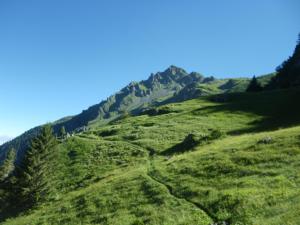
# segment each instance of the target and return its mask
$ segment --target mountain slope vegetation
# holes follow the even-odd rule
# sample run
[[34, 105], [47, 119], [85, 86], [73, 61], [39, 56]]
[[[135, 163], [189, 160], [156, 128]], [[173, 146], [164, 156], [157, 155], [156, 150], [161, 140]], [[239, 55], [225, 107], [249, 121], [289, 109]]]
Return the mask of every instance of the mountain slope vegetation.
[[299, 41], [294, 54], [278, 68], [277, 73], [252, 78], [220, 79], [205, 77], [198, 73], [189, 73], [173, 65], [163, 72], [153, 74], [145, 81], [133, 82], [111, 97], [76, 116], [66, 117], [46, 126], [36, 127], [1, 147], [1, 158], [5, 159], [0, 168], [0, 223], [5, 225], [74, 224], [140, 225], [144, 224], [163, 225], [185, 224], [214, 225], [276, 225], [281, 224], [298, 225], [300, 220], [300, 107], [297, 101], [300, 97], [299, 76]]
[[123, 224], [223, 224], [299, 224], [300, 196], [300, 163], [300, 107], [296, 100], [300, 97], [300, 88], [293, 88], [284, 90], [263, 91], [256, 93], [224, 93], [199, 97], [181, 102], [170, 102], [136, 114], [130, 115], [101, 126], [92, 126], [87, 130], [65, 139], [53, 149], [53, 156], [49, 163], [52, 169], [46, 177], [52, 185], [52, 191], [47, 202], [23, 212], [16, 217], [8, 219], [6, 215], [2, 215], [3, 223], [9, 225], [18, 224]]
[[[122, 117], [127, 114], [137, 114], [146, 109], [160, 105], [166, 104], [172, 102], [179, 102], [197, 97], [220, 93], [233, 92], [241, 92], [245, 90], [249, 82], [249, 78], [223, 79], [217, 79], [213, 77], [205, 77], [197, 72], [187, 73], [185, 70], [175, 66], [171, 66], [163, 72], [159, 72], [155, 74], [151, 74], [148, 79], [140, 82], [132, 82], [115, 94], [111, 96], [106, 100], [89, 108], [76, 116], [71, 116], [60, 119], [52, 124], [55, 133], [58, 135], [63, 126], [68, 133], [77, 133], [85, 130], [89, 128], [104, 125], [111, 121]], [[41, 125], [28, 131], [16, 138], [0, 147], [0, 161], [4, 160], [7, 151], [12, 148], [16, 149], [18, 162], [22, 158], [30, 140], [40, 132]], [[262, 82], [271, 79], [272, 74], [259, 78]]]

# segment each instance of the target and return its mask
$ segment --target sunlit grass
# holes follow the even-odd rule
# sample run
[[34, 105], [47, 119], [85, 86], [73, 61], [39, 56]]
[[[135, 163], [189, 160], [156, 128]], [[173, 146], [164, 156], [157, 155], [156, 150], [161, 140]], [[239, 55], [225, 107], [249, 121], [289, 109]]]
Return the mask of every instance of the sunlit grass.
[[[296, 101], [299, 97], [299, 89], [288, 91], [278, 91], [255, 94], [232, 94], [225, 96], [205, 97], [184, 102], [171, 104], [164, 108], [164, 113], [155, 115], [144, 114], [139, 116], [130, 116], [104, 126], [96, 127], [70, 138], [55, 149], [55, 156], [51, 162], [53, 172], [48, 177], [52, 184], [54, 190], [51, 194], [49, 201], [38, 208], [14, 219], [10, 219], [2, 224], [123, 224], [208, 224], [227, 221], [231, 224], [299, 224], [300, 198], [299, 186], [300, 182], [300, 108]], [[196, 138], [196, 145], [186, 143], [190, 134]], [[210, 137], [215, 130], [223, 134], [213, 138], [201, 139], [203, 137]], [[185, 146], [185, 151], [169, 151], [176, 146]]]

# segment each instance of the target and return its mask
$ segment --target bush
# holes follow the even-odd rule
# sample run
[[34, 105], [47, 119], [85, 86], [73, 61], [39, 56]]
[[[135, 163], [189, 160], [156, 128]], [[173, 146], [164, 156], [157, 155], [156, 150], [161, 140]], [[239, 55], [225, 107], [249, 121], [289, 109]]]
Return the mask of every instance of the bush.
[[273, 139], [270, 137], [268, 136], [263, 138], [256, 143], [260, 144], [269, 144], [273, 142]]
[[105, 130], [98, 133], [98, 135], [102, 137], [112, 136], [117, 134], [119, 132], [116, 130]]
[[210, 140], [220, 139], [221, 138], [225, 136], [225, 133], [220, 130], [213, 130], [210, 135]]
[[209, 135], [204, 134], [192, 133], [188, 134], [181, 143], [179, 143], [163, 152], [164, 155], [168, 155], [172, 154], [181, 153], [192, 150], [192, 149], [198, 145], [202, 145], [207, 144], [214, 140], [219, 139], [225, 136], [225, 133], [219, 130], [212, 130], [211, 134]]
[[179, 111], [174, 110], [172, 107], [168, 106], [161, 106], [163, 107], [155, 108], [151, 108], [142, 112], [141, 114], [152, 116], [162, 115], [164, 114], [175, 113]]

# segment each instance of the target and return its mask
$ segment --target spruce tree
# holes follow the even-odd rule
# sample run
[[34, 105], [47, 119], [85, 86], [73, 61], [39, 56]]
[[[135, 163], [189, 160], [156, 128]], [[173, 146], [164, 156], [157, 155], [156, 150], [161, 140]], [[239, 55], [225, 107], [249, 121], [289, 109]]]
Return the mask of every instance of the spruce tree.
[[257, 92], [262, 91], [262, 88], [259, 82], [258, 82], [256, 77], [254, 75], [248, 86], [246, 90], [248, 92]]
[[10, 175], [10, 174], [14, 169], [15, 155], [16, 157], [15, 150], [13, 148], [8, 151], [6, 158], [3, 163], [0, 167], [0, 181], [2, 181]]
[[50, 168], [48, 163], [52, 153], [53, 149], [56, 144], [56, 139], [53, 135], [52, 127], [49, 125], [45, 125], [40, 132], [36, 137], [32, 139], [29, 147], [21, 163], [17, 168], [16, 175], [16, 195], [18, 195], [20, 205], [26, 209], [30, 208], [40, 202], [44, 201], [47, 197], [49, 193], [50, 187], [47, 177]]
[[64, 126], [62, 126], [60, 130], [60, 138], [64, 139], [66, 137], [66, 133], [67, 134]]
[[15, 167], [14, 165], [15, 159], [16, 153], [15, 155], [15, 151], [13, 148], [8, 151], [5, 159], [0, 167], [0, 221], [14, 214], [12, 208], [13, 210], [14, 201], [12, 201], [13, 191], [13, 182], [12, 175]]
[[271, 80], [267, 86], [267, 89], [269, 89], [284, 88], [282, 89], [289, 88], [295, 86], [300, 86], [300, 33], [299, 35], [296, 47], [292, 56], [291, 56], [286, 60], [279, 66], [276, 68], [277, 74]]

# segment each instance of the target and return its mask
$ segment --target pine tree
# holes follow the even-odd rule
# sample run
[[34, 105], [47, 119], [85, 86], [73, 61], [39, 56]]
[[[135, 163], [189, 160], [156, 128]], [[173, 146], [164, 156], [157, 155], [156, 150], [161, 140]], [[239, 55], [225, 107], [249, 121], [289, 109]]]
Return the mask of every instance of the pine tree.
[[10, 175], [10, 174], [14, 169], [14, 165], [16, 154], [15, 155], [15, 150], [13, 148], [8, 151], [6, 158], [3, 163], [0, 167], [0, 181], [2, 181]]
[[49, 167], [48, 163], [53, 149], [56, 144], [56, 139], [53, 135], [52, 127], [49, 125], [45, 125], [41, 130], [39, 135], [32, 139], [28, 150], [27, 150], [22, 162], [17, 168], [16, 173], [16, 189], [15, 191], [18, 196], [19, 203], [25, 208], [30, 208], [40, 202], [41, 202], [47, 198], [50, 188], [49, 181], [48, 183], [47, 175], [49, 172]]
[[254, 75], [248, 86], [246, 90], [248, 92], [257, 92], [262, 91], [262, 88], [259, 82], [258, 82], [256, 77]]
[[300, 86], [300, 33], [299, 35], [296, 47], [292, 56], [291, 56], [286, 60], [279, 66], [276, 69], [277, 73], [275, 77], [273, 77], [267, 86], [267, 89], [285, 88], [289, 88], [295, 86]]
[[66, 133], [67, 134], [64, 126], [62, 126], [60, 130], [60, 138], [64, 139], [66, 137]]

